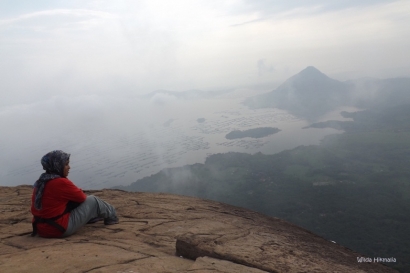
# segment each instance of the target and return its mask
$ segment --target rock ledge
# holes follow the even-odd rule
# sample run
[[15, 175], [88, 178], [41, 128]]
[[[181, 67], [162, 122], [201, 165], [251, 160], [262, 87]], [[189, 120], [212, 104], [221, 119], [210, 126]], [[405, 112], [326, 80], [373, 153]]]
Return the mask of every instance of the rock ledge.
[[165, 194], [135, 193], [113, 190], [87, 191], [106, 200], [117, 208], [121, 224], [106, 227], [101, 223], [89, 224], [71, 237], [60, 239], [46, 239], [38, 237], [30, 237], [31, 227], [30, 201], [32, 188], [28, 186], [17, 187], [0, 187], [0, 272], [124, 272], [194, 272], [198, 273], [215, 272], [237, 273], [286, 272], [397, 272], [385, 265], [374, 263], [358, 263], [356, 258], [364, 256], [344, 247], [328, 241], [306, 230], [282, 220], [270, 217], [248, 210], [216, 202], [181, 196]]

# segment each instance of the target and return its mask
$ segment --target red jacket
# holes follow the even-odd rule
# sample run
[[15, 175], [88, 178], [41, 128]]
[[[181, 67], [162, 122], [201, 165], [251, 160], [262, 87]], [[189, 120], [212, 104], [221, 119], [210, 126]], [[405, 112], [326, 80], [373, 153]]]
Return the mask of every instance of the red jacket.
[[[40, 210], [35, 209], [34, 205], [36, 188], [33, 189], [31, 211], [33, 215], [43, 218], [51, 218], [60, 215], [64, 212], [69, 201], [73, 201], [79, 203], [86, 201], [86, 196], [82, 190], [76, 186], [68, 178], [57, 178], [47, 182], [42, 197], [42, 209]], [[57, 228], [46, 223], [38, 223], [37, 226], [38, 235], [42, 237], [61, 237], [63, 234]], [[69, 221], [70, 213], [67, 213], [55, 221], [57, 223], [66, 229]], [[32, 221], [34, 222], [34, 217]]]

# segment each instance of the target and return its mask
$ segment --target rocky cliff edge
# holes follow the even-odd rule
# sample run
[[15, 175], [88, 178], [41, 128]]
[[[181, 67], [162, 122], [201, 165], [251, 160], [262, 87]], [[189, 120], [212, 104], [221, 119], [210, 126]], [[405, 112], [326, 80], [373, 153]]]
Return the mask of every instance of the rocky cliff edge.
[[165, 194], [135, 193], [113, 190], [86, 191], [86, 193], [98, 196], [115, 206], [120, 217], [120, 224], [105, 227], [101, 222], [87, 225], [71, 237], [60, 239], [48, 239], [37, 237], [30, 237], [31, 225], [30, 203], [32, 189], [29, 185], [17, 187], [0, 187], [0, 272], [111, 272], [120, 273], [131, 272], [135, 273], [156, 272], [193, 272], [197, 273], [214, 272], [238, 273], [281, 272], [397, 272], [383, 264], [375, 263], [359, 263], [356, 258], [363, 256], [335, 243], [330, 242], [306, 230], [282, 220], [270, 217], [248, 210], [216, 202], [181, 196]]

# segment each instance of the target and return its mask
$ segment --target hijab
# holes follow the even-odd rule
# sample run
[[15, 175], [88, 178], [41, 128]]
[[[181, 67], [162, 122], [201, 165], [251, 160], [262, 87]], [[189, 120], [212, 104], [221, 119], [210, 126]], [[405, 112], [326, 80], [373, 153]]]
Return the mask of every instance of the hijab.
[[36, 188], [35, 203], [34, 205], [35, 209], [40, 210], [42, 207], [42, 202], [41, 202], [45, 186], [47, 182], [53, 179], [57, 178], [64, 177], [64, 167], [69, 160], [70, 155], [60, 150], [55, 150], [48, 153], [42, 157], [41, 162], [43, 168], [46, 172], [41, 174], [38, 180], [35, 182], [34, 187]]

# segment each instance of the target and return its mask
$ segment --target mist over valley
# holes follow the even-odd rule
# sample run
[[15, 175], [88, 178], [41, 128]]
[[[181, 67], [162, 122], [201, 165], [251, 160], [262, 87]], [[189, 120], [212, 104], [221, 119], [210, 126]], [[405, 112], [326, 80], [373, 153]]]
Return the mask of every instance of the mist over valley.
[[[271, 108], [253, 110], [241, 104], [246, 98], [255, 94], [255, 90], [247, 89], [241, 89], [228, 92], [215, 93], [209, 98], [203, 98], [198, 95], [194, 98], [183, 98], [176, 96], [171, 92], [157, 92], [153, 95], [145, 98], [131, 98], [92, 96], [81, 96], [73, 99], [62, 96], [56, 96], [49, 100], [17, 107], [10, 107], [3, 110], [0, 117], [6, 125], [12, 116], [14, 121], [23, 125], [2, 135], [3, 152], [0, 156], [1, 165], [0, 172], [4, 185], [32, 184], [42, 172], [39, 160], [47, 150], [60, 149], [71, 153], [71, 166], [70, 179], [85, 189], [97, 189], [129, 184], [137, 180], [160, 171], [161, 169], [205, 162], [206, 157], [211, 154], [229, 152], [239, 152], [254, 153], [262, 151], [269, 154], [303, 145], [318, 144], [325, 135], [342, 132], [334, 129], [301, 129], [309, 124], [306, 120], [294, 116], [283, 110]], [[226, 134], [236, 130], [244, 130], [266, 126], [280, 128], [281, 132], [261, 138], [226, 139]], [[336, 110], [333, 115], [344, 120]], [[21, 136], [29, 136], [21, 142]], [[56, 112], [51, 117], [47, 112]], [[197, 122], [201, 118], [206, 119], [202, 122]], [[205, 97], [210, 95], [204, 90]]]

